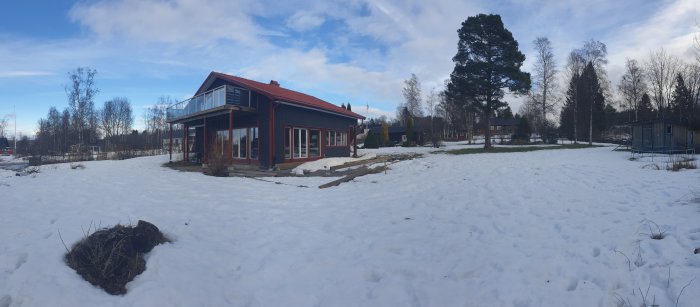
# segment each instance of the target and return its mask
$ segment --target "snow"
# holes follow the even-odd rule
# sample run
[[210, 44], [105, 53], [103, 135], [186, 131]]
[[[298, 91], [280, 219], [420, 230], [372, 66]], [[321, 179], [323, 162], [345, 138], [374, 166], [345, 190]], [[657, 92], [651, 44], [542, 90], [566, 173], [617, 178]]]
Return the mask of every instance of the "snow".
[[[700, 275], [700, 256], [692, 253], [700, 244], [700, 205], [691, 201], [699, 190], [700, 170], [666, 171], [643, 168], [645, 162], [629, 161], [629, 154], [604, 148], [467, 155], [430, 154], [431, 148], [362, 150], [366, 153], [417, 151], [426, 154], [421, 158], [394, 163], [387, 173], [368, 175], [326, 190], [315, 187], [326, 178], [218, 178], [160, 167], [168, 156], [147, 157], [120, 161], [83, 162], [86, 168], [73, 170], [68, 164], [43, 166], [36, 176], [0, 176], [0, 306], [604, 306], [616, 306], [621, 298], [637, 306], [643, 302], [639, 289], [661, 306], [673, 306], [684, 285]], [[158, 246], [147, 256], [147, 270], [128, 284], [125, 296], [112, 296], [86, 282], [63, 263], [64, 247], [78, 241], [88, 228], [112, 226], [117, 223], [135, 223], [140, 219], [154, 223], [174, 242]], [[682, 292], [678, 306], [696, 306], [700, 299], [700, 280], [695, 280]], [[651, 220], [666, 234], [663, 240], [649, 239]], [[466, 145], [450, 144], [457, 149]]]
[[295, 174], [302, 175], [306, 172], [312, 172], [322, 170], [329, 170], [333, 166], [337, 166], [342, 165], [349, 162], [358, 161], [376, 158], [376, 153], [367, 153], [361, 156], [358, 155], [358, 158], [346, 157], [325, 158], [314, 161], [307, 162], [300, 165], [293, 169], [291, 172]]

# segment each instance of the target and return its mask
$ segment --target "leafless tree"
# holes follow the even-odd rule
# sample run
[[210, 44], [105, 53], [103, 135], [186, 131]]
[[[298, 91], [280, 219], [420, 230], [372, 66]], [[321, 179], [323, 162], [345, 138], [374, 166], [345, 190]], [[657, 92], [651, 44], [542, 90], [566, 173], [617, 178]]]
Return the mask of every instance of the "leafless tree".
[[0, 137], [6, 137], [5, 132], [6, 134], [6, 129], [9, 123], [9, 115], [7, 115], [1, 118], [0, 119]]
[[116, 136], [120, 136], [130, 132], [133, 121], [132, 109], [128, 99], [124, 97], [117, 97], [104, 103], [104, 107], [100, 111], [100, 125], [106, 140], [112, 140]]
[[438, 100], [439, 95], [435, 88], [432, 88], [429, 92], [426, 98], [426, 105], [428, 113], [427, 115], [430, 116], [430, 139], [434, 146], [438, 146], [437, 145], [440, 139], [439, 132], [437, 135], [435, 132], [435, 122], [434, 117], [435, 119], [436, 108]]
[[[94, 78], [97, 72], [96, 70], [85, 67], [80, 67], [68, 73], [70, 83], [65, 88], [71, 112], [72, 125], [78, 136], [78, 145], [84, 145], [84, 133], [91, 128], [97, 128], [97, 123], [94, 108], [94, 97], [98, 91], [95, 85]], [[89, 137], [93, 134], [88, 131]]]
[[637, 61], [633, 59], [626, 59], [625, 72], [620, 81], [618, 88], [624, 100], [624, 105], [627, 110], [634, 111], [634, 121], [638, 121], [638, 113], [642, 95], [647, 92], [647, 86], [643, 70], [639, 65]]
[[411, 74], [411, 78], [404, 81], [404, 87], [402, 91], [404, 97], [406, 102], [405, 106], [408, 110], [411, 116], [418, 117], [422, 117], [423, 115], [422, 105], [421, 86], [420, 82], [415, 74]]
[[535, 71], [533, 80], [534, 88], [530, 95], [530, 99], [538, 103], [540, 114], [539, 118], [543, 121], [547, 119], [547, 114], [553, 111], [555, 104], [554, 94], [556, 91], [556, 76], [558, 72], [551, 44], [548, 38], [544, 37], [539, 37], [533, 41], [536, 52], [536, 60], [534, 70]]
[[652, 94], [652, 97], [660, 116], [663, 111], [668, 108], [672, 97], [675, 78], [680, 68], [680, 62], [678, 58], [672, 55], [667, 54], [662, 48], [660, 51], [650, 53], [648, 61], [646, 64], [646, 72], [651, 90]]
[[694, 45], [696, 52], [696, 60], [698, 65], [700, 65], [700, 23], [696, 22], [696, 25], [698, 29], [698, 33], [694, 36]]
[[593, 64], [601, 89], [607, 100], [611, 100], [612, 95], [610, 82], [607, 75], [607, 71], [605, 67], [608, 63], [607, 56], [607, 48], [604, 43], [592, 39], [583, 43], [585, 44], [581, 49], [576, 49], [571, 53], [575, 53], [581, 65], [577, 71], [579, 76], [585, 67], [589, 62]]
[[167, 129], [167, 107], [175, 101], [167, 96], [161, 96], [156, 104], [147, 108], [144, 114], [144, 118], [146, 130], [151, 136], [151, 141], [149, 142], [153, 147], [151, 148], [160, 148], [164, 134]]

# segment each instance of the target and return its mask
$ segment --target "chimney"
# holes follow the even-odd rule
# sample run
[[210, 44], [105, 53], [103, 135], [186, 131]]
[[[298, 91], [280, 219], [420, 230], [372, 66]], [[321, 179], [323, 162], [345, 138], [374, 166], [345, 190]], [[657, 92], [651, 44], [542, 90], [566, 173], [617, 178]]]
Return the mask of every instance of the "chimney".
[[272, 85], [280, 87], [278, 86], [280, 86], [279, 82], [275, 80], [271, 80], [269, 84]]

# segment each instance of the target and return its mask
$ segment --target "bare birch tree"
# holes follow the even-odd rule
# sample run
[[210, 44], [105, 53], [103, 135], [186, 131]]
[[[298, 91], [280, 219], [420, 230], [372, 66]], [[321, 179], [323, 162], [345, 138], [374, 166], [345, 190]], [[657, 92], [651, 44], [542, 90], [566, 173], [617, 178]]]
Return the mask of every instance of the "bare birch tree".
[[404, 97], [406, 102], [405, 105], [411, 115], [415, 117], [423, 117], [422, 101], [421, 90], [421, 85], [416, 75], [411, 73], [411, 78], [404, 81], [404, 87], [402, 91]]
[[680, 62], [678, 58], [668, 54], [662, 49], [658, 51], [650, 53], [648, 61], [646, 64], [646, 71], [652, 94], [652, 97], [660, 116], [669, 108], [674, 86], [675, 78], [680, 68]]
[[634, 121], [638, 121], [638, 113], [640, 108], [641, 98], [643, 94], [647, 92], [647, 86], [643, 70], [639, 65], [637, 61], [633, 59], [626, 59], [625, 72], [620, 81], [618, 88], [624, 100], [624, 105], [626, 109], [634, 112]]
[[556, 80], [557, 70], [551, 43], [547, 37], [539, 37], [533, 41], [536, 52], [536, 60], [534, 70], [535, 71], [533, 80], [534, 88], [529, 98], [537, 103], [540, 113], [539, 118], [542, 122], [537, 124], [538, 127], [542, 126], [547, 118], [547, 114], [553, 111], [555, 104], [554, 94], [557, 86]]
[[68, 73], [70, 82], [65, 89], [68, 99], [72, 122], [73, 129], [77, 132], [78, 142], [79, 145], [84, 145], [84, 135], [87, 131], [89, 137], [93, 134], [86, 130], [97, 126], [94, 114], [94, 97], [99, 91], [95, 85], [94, 78], [97, 72], [96, 70], [85, 67], [80, 67]]

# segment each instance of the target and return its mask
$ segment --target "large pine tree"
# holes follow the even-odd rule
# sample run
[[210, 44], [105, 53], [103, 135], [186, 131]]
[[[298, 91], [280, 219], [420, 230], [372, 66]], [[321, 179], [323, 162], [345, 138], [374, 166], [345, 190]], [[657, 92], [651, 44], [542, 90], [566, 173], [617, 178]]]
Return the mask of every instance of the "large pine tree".
[[529, 74], [520, 70], [526, 56], [518, 50], [518, 44], [510, 31], [505, 28], [499, 15], [492, 15], [480, 14], [476, 16], [469, 17], [458, 31], [459, 40], [457, 53], [453, 59], [455, 67], [451, 75], [449, 90], [463, 104], [471, 104], [485, 123], [485, 148], [491, 148], [490, 131], [490, 118], [496, 111], [508, 105], [502, 99], [506, 88], [510, 91], [516, 93], [524, 93], [528, 91], [531, 83]]

